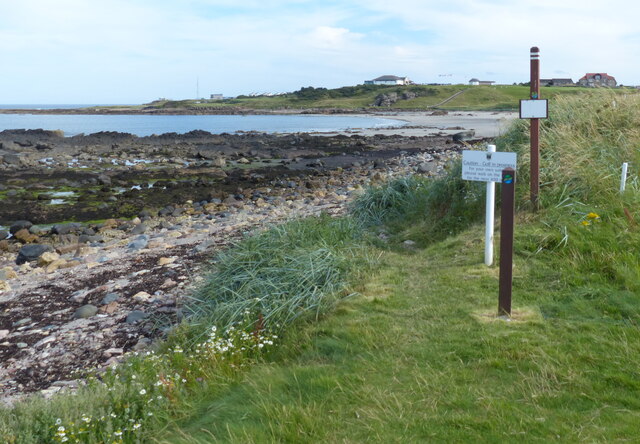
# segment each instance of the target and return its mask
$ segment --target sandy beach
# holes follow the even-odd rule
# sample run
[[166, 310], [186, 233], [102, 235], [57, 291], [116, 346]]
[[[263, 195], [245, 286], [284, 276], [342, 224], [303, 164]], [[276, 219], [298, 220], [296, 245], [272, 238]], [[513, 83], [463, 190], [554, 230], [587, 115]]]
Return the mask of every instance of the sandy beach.
[[444, 115], [429, 111], [425, 112], [383, 112], [372, 114], [357, 114], [358, 116], [369, 117], [373, 116], [399, 120], [408, 123], [407, 125], [387, 128], [356, 128], [341, 132], [320, 133], [324, 135], [333, 136], [338, 134], [372, 136], [377, 134], [388, 135], [399, 135], [408, 137], [415, 136], [441, 136], [452, 135], [464, 131], [474, 131], [477, 138], [497, 137], [505, 131], [511, 121], [518, 118], [518, 113], [512, 112], [479, 111], [467, 112], [449, 112]]

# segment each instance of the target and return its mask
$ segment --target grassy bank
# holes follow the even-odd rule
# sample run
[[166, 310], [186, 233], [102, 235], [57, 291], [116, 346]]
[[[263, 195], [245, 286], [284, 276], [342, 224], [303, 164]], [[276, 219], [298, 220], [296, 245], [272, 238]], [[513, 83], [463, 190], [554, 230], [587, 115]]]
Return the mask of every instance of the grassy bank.
[[[210, 109], [221, 110], [287, 110], [332, 109], [355, 110], [367, 109], [374, 110], [418, 110], [435, 108], [449, 110], [518, 110], [519, 100], [529, 97], [529, 87], [516, 85], [477, 86], [461, 85], [431, 85], [387, 86], [360, 85], [335, 89], [315, 88], [303, 88], [296, 92], [275, 96], [239, 96], [235, 98], [222, 100], [184, 100], [178, 101], [164, 100], [153, 102], [143, 107], [133, 107], [138, 110], [143, 108], [150, 110], [191, 109], [195, 112]], [[590, 93], [590, 88], [574, 87], [542, 87], [541, 94], [542, 98], [553, 99], [558, 96], [570, 96]], [[397, 101], [387, 106], [373, 106], [377, 98], [384, 94], [397, 96]], [[636, 89], [616, 89], [615, 91], [622, 94], [635, 93]], [[451, 100], [443, 103], [458, 93], [461, 93]]]
[[[535, 214], [528, 211], [528, 146], [526, 121], [517, 124], [497, 142], [499, 149], [519, 152], [513, 315], [511, 322], [496, 318], [498, 268], [483, 266], [482, 185], [461, 181], [459, 165], [439, 180], [404, 178], [367, 192], [353, 207], [351, 218], [303, 220], [252, 238], [217, 259], [206, 284], [194, 296], [193, 315], [154, 355], [133, 357], [128, 365], [92, 381], [76, 395], [59, 397], [52, 402], [34, 401], [0, 413], [0, 429], [9, 442], [62, 441], [59, 426], [67, 437], [93, 428], [86, 442], [104, 442], [119, 432], [124, 442], [202, 443], [209, 442], [491, 442], [534, 441], [600, 442], [637, 440], [640, 415], [640, 265], [634, 247], [640, 243], [637, 164], [640, 139], [640, 97], [599, 91], [591, 95], [556, 98], [542, 129], [542, 209]], [[626, 193], [618, 192], [620, 164], [631, 162], [631, 175]], [[370, 267], [372, 257], [380, 258], [374, 273]]]

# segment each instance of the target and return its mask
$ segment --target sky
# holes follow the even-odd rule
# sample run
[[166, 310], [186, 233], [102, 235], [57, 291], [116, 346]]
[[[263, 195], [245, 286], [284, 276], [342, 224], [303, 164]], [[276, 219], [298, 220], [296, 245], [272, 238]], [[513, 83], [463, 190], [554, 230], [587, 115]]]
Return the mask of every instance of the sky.
[[354, 85], [385, 74], [406, 76], [417, 83], [467, 83], [471, 77], [508, 84], [529, 81], [529, 49], [537, 45], [541, 52], [541, 76], [578, 79], [588, 72], [607, 72], [624, 85], [640, 85], [640, 25], [640, 1], [555, 0], [402, 0], [189, 0], [0, 0], [0, 104], [143, 104], [159, 98], [180, 99], [206, 97], [213, 93], [232, 97], [240, 94], [291, 92], [307, 86], [331, 88]]

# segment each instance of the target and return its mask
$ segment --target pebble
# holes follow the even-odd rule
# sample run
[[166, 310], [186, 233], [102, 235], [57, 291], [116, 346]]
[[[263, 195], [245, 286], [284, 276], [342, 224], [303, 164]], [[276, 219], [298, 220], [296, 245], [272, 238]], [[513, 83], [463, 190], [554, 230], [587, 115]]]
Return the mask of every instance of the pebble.
[[149, 293], [142, 291], [140, 291], [133, 296], [132, 299], [139, 302], [148, 302], [153, 298]]
[[147, 316], [148, 315], [144, 312], [139, 310], [134, 310], [127, 315], [125, 322], [128, 324], [133, 324], [142, 320], [146, 318]]
[[76, 310], [73, 316], [74, 319], [83, 319], [91, 317], [97, 314], [98, 312], [98, 307], [95, 306], [91, 304], [88, 304], [81, 307]]
[[119, 300], [120, 296], [118, 293], [107, 293], [104, 297], [101, 302], [102, 305], [106, 305]]
[[158, 266], [162, 266], [174, 263], [177, 259], [177, 257], [160, 257], [158, 261]]

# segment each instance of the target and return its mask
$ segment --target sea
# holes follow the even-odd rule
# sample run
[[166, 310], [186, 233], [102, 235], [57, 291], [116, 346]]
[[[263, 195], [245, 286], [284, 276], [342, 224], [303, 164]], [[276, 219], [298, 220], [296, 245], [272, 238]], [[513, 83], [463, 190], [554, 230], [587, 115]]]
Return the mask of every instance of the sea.
[[[361, 129], [399, 127], [407, 124], [403, 121], [372, 116], [332, 115], [137, 115], [60, 115], [30, 114], [26, 112], [17, 114], [0, 114], [0, 131], [11, 129], [31, 129], [62, 130], [67, 137], [82, 134], [90, 134], [105, 131], [113, 131], [133, 134], [139, 136], [157, 135], [172, 132], [181, 134], [196, 130], [203, 130], [214, 134], [247, 132], [254, 131], [268, 133], [296, 133], [300, 132], [319, 133]], [[0, 109], [68, 109], [102, 105], [8, 105], [0, 105]]]

